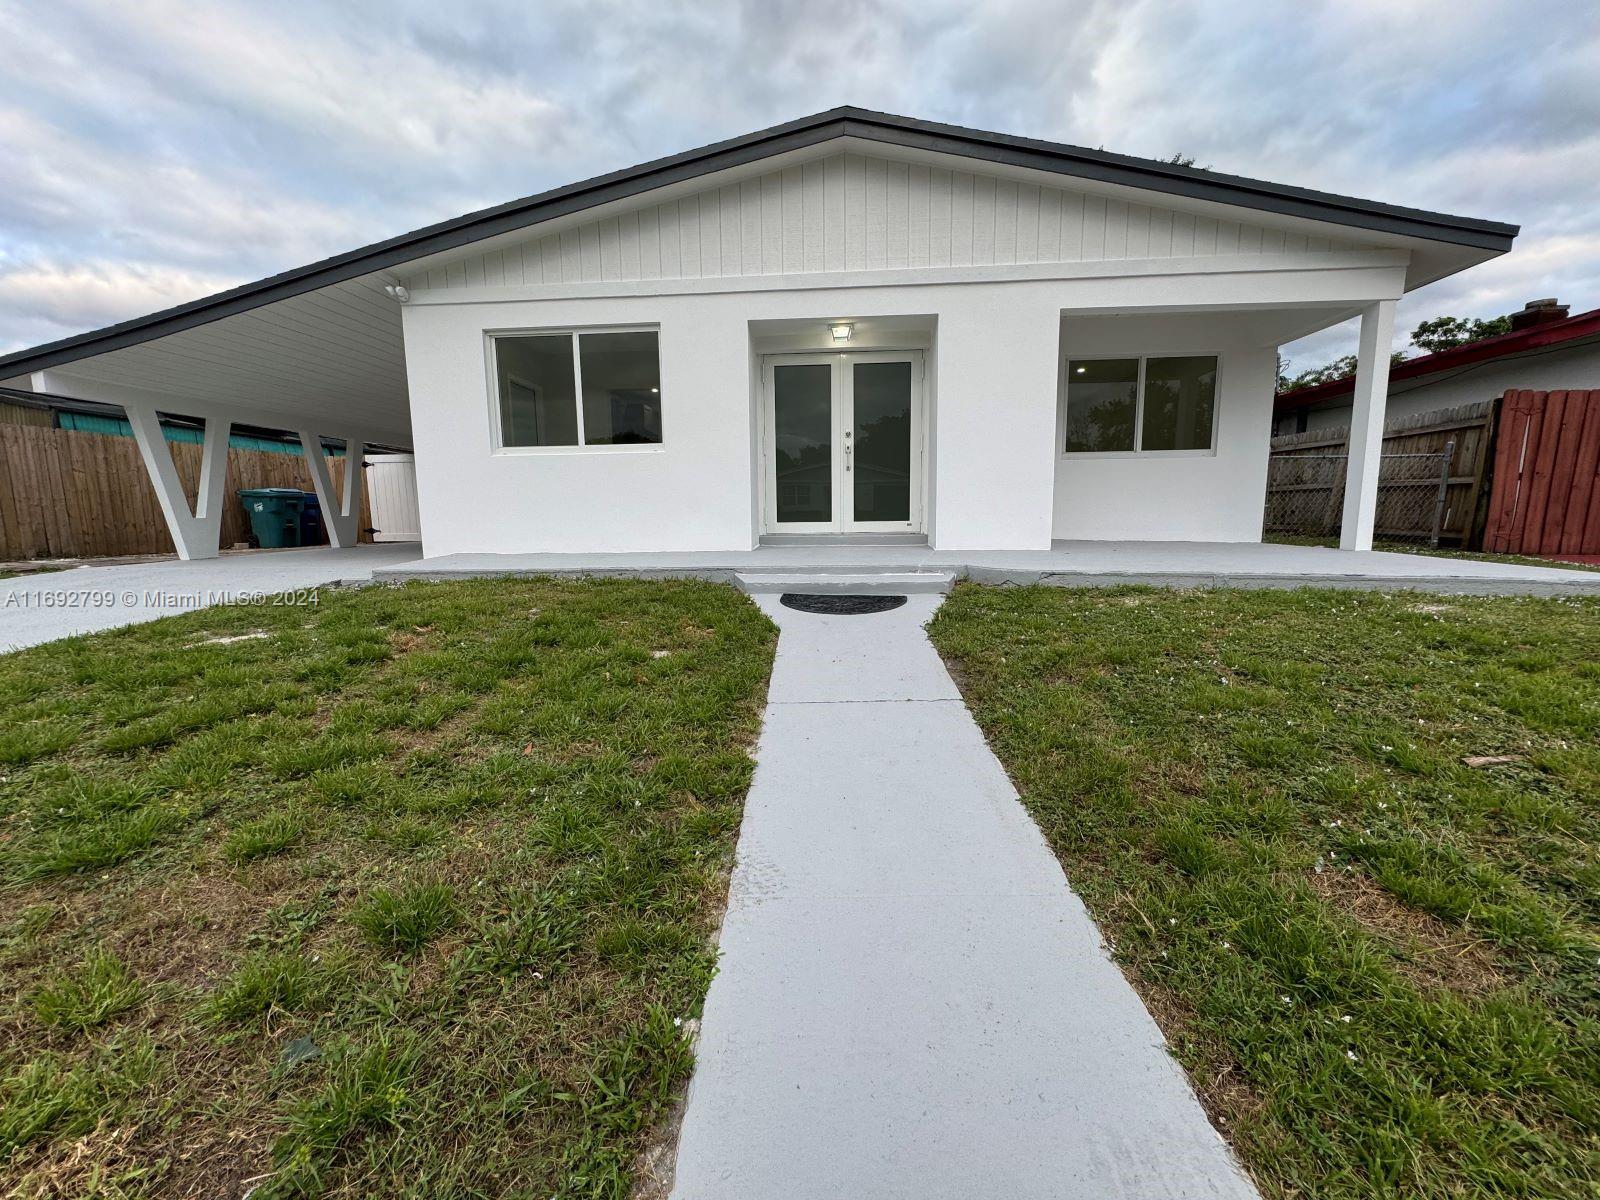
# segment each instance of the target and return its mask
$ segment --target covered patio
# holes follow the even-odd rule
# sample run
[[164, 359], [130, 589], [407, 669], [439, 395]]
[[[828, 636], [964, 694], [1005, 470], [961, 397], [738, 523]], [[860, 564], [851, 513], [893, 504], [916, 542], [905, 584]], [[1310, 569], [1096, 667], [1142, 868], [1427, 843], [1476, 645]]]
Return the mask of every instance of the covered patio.
[[958, 578], [999, 585], [1080, 587], [1121, 586], [1281, 588], [1314, 587], [1469, 594], [1600, 595], [1600, 572], [1444, 556], [1261, 543], [1098, 541], [1057, 541], [1047, 550], [943, 552], [920, 545], [763, 545], [747, 551], [626, 554], [457, 554], [399, 563], [376, 570], [374, 579], [381, 582], [472, 577], [551, 575], [696, 578], [736, 583], [751, 591], [947, 591]]

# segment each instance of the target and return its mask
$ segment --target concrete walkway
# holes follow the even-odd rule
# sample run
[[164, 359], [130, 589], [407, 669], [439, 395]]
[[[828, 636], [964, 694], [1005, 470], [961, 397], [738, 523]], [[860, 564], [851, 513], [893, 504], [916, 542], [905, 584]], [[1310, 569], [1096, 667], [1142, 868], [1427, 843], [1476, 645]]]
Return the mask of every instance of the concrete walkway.
[[782, 630], [722, 938], [723, 964], [710, 990], [678, 1151], [674, 1200], [971, 1200], [975, 1197], [1170, 1200], [1255, 1197], [1162, 1042], [1158, 1029], [1101, 945], [1098, 934], [990, 751], [922, 628], [941, 598], [914, 595], [903, 609], [871, 616], [820, 617], [760, 601]]
[[230, 554], [212, 559], [185, 562], [173, 558], [84, 567], [0, 580], [0, 652], [173, 615], [198, 608], [337, 582], [369, 580], [376, 570], [418, 558], [422, 549], [415, 543], [389, 543], [338, 549], [326, 547]]

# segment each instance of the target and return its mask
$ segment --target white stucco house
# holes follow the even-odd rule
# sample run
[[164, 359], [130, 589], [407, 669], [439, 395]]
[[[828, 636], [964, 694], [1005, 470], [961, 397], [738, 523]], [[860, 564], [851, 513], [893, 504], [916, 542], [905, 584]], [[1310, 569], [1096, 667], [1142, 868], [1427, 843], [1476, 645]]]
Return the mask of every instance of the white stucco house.
[[[1509, 388], [1544, 391], [1600, 389], [1600, 309], [1574, 314], [1554, 299], [1532, 301], [1512, 316], [1509, 332], [1411, 359], [1390, 367], [1387, 412], [1390, 418], [1411, 417], [1502, 396]], [[1278, 395], [1275, 405], [1274, 433], [1281, 434], [1337, 428], [1350, 424], [1355, 381], [1346, 378]]]
[[[1394, 302], [1406, 292], [1509, 250], [1517, 228], [1072, 147], [844, 107], [447, 221], [158, 314], [0, 358], [5, 388], [125, 406], [184, 556], [215, 554], [222, 470], [208, 471], [195, 509], [186, 504], [155, 422], [158, 411], [205, 418], [214, 465], [233, 420], [370, 444], [413, 447], [425, 554], [747, 550], [767, 540], [905, 539], [948, 550], [1049, 548], [1053, 539], [1259, 540], [1278, 345], [1355, 316], [1362, 322], [1344, 546], [1370, 546]], [[336, 541], [355, 537], [352, 496], [323, 498]]]

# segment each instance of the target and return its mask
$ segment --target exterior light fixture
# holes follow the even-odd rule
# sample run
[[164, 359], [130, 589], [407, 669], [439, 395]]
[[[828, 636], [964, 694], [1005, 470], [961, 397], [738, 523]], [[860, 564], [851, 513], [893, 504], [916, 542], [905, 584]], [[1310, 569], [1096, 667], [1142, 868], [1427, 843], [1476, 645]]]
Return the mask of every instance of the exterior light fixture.
[[853, 334], [853, 325], [849, 323], [837, 323], [830, 326], [831, 339], [836, 343], [848, 342]]
[[408, 302], [410, 298], [408, 289], [401, 285], [386, 285], [384, 289], [387, 294], [400, 303], [404, 303]]
[[1082, 366], [1076, 367], [1075, 373], [1080, 374], [1086, 373], [1087, 368]]

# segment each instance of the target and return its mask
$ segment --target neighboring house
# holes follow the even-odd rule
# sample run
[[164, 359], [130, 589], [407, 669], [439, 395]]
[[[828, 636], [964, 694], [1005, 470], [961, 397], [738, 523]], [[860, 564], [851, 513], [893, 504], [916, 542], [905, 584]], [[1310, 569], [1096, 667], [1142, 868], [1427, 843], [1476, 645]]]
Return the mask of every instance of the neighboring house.
[[[1408, 360], [1390, 368], [1387, 410], [1389, 419], [1411, 416], [1494, 398], [1513, 388], [1541, 391], [1600, 388], [1600, 308], [1569, 317], [1568, 306], [1549, 299], [1532, 301], [1512, 317], [1510, 332]], [[1354, 379], [1345, 379], [1278, 394], [1274, 409], [1274, 435], [1346, 426], [1351, 420]]]
[[[924, 539], [939, 549], [1046, 549], [1053, 539], [1259, 540], [1278, 345], [1356, 316], [1362, 318], [1362, 431], [1350, 461], [1345, 546], [1370, 545], [1386, 367], [1397, 297], [1509, 250], [1517, 228], [1067, 146], [843, 108], [457, 218], [175, 309], [0, 359], [0, 384], [124, 406], [186, 555], [214, 552], [206, 523], [175, 497], [151, 423], [157, 411], [300, 430], [414, 447], [424, 552], [747, 550], [768, 536]], [[313, 455], [319, 490], [327, 489], [325, 462]]]

